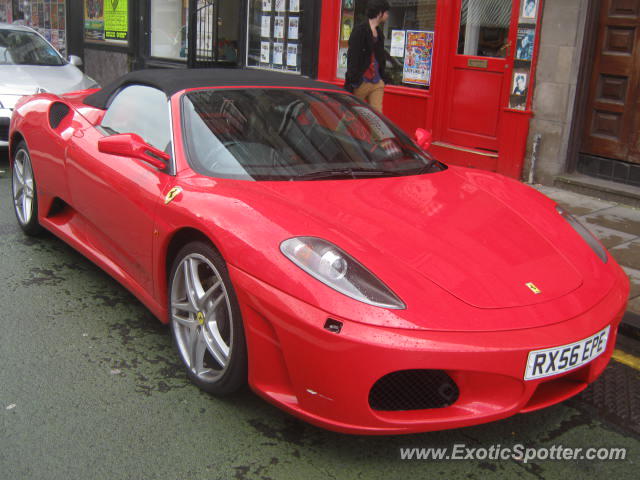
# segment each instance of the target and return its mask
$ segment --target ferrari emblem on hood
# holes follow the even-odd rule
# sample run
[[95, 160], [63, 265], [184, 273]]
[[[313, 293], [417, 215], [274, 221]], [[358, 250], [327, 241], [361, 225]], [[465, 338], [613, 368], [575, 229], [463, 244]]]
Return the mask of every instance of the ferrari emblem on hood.
[[534, 283], [530, 282], [525, 284], [534, 294], [540, 294], [541, 292], [541, 291]]
[[174, 198], [182, 192], [182, 188], [180, 187], [174, 187], [169, 191], [165, 197], [164, 202], [165, 205], [169, 204]]

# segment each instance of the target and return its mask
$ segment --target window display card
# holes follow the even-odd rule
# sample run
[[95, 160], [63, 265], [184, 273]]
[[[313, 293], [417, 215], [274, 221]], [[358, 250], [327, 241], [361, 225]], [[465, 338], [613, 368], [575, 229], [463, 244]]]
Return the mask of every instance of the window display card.
[[516, 55], [516, 59], [521, 60], [531, 61], [533, 57], [534, 38], [535, 32], [534, 28], [518, 28], [517, 35]]
[[347, 48], [341, 48], [339, 51], [339, 67], [345, 68], [346, 70], [347, 66], [348, 50]]
[[286, 11], [285, 4], [286, 3], [285, 0], [275, 0], [275, 11], [280, 12], [284, 12]]
[[287, 65], [291, 67], [297, 67], [297, 61], [298, 45], [296, 44], [289, 44], [287, 47]]
[[272, 1], [273, 0], [262, 0], [262, 11], [265, 12], [269, 12], [271, 11]]
[[292, 40], [296, 40], [300, 37], [298, 37], [299, 23], [299, 17], [290, 17], [289, 19], [288, 34], [288, 39]]
[[261, 57], [260, 55], [261, 62], [265, 63], [269, 63], [270, 61], [270, 42], [266, 41], [262, 41], [261, 44]]
[[405, 41], [405, 30], [392, 30], [391, 36], [391, 40], [390, 55], [394, 57], [404, 57]]
[[280, 42], [276, 42], [273, 46], [273, 64], [277, 65], [281, 65], [283, 64], [283, 60], [284, 44]]
[[284, 31], [285, 17], [281, 16], [276, 16], [274, 20], [274, 35], [272, 35], [276, 38], [284, 38]]
[[536, 17], [537, 5], [537, 0], [524, 0], [522, 7], [522, 12], [521, 17], [529, 19], [533, 19]]
[[269, 38], [271, 35], [270, 31], [271, 29], [271, 17], [269, 16], [262, 16], [261, 32], [261, 36], [264, 37]]
[[424, 31], [407, 30], [406, 35], [405, 55], [403, 69], [403, 83], [415, 84], [429, 87], [431, 74], [434, 40], [434, 32]]
[[300, 11], [300, 7], [299, 0], [290, 0], [289, 5], [289, 12], [296, 13]]
[[515, 72], [514, 75], [512, 95], [518, 96], [522, 96], [526, 95], [527, 85], [527, 79], [528, 75], [524, 72]]

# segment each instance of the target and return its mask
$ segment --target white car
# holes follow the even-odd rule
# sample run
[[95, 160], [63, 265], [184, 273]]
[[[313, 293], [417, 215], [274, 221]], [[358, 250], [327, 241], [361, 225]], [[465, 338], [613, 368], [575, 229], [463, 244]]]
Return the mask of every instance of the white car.
[[29, 27], [0, 23], [0, 148], [7, 147], [9, 126], [13, 108], [20, 97], [46, 91], [58, 94], [100, 86], [94, 80], [84, 74], [76, 67], [82, 64], [81, 58], [72, 55], [67, 62], [47, 40], [34, 30]]

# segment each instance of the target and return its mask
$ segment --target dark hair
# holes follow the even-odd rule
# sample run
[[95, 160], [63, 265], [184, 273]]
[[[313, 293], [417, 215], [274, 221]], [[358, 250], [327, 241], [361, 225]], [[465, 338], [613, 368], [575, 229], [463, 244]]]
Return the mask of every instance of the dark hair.
[[390, 3], [386, 0], [369, 0], [367, 4], [366, 14], [369, 19], [376, 18], [379, 14], [390, 10]]

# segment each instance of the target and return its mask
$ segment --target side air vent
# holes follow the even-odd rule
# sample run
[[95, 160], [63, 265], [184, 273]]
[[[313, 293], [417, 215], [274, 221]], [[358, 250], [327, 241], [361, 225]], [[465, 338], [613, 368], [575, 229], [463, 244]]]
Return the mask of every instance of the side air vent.
[[69, 114], [70, 108], [65, 104], [60, 102], [56, 102], [51, 105], [49, 112], [49, 122], [52, 129], [56, 129], [60, 124], [65, 117]]

